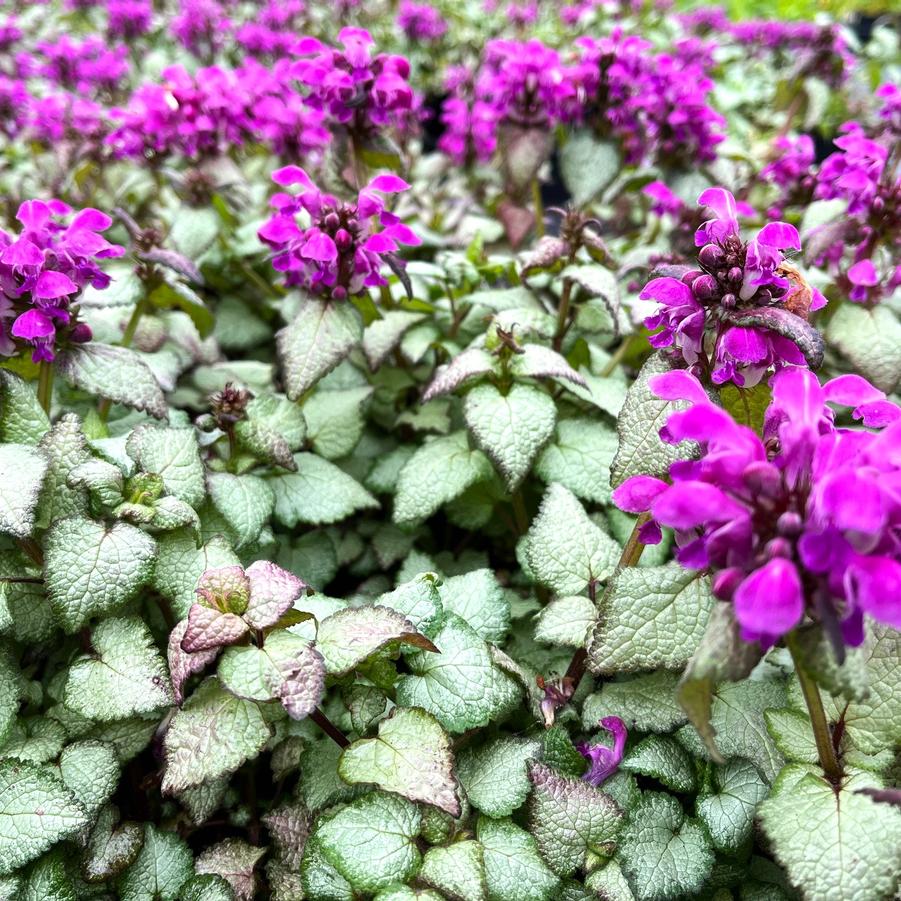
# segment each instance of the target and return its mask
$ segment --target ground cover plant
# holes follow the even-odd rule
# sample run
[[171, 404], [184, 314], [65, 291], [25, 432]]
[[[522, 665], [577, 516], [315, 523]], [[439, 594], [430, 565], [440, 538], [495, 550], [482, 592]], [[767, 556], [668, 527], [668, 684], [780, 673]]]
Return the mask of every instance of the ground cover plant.
[[896, 21], [732, 19], [723, 10], [601, 0], [556, 3], [269, 0], [71, 0], [4, 4], [0, 35], [0, 899], [414, 901], [661, 901], [665, 899], [865, 901], [896, 897], [901, 869], [901, 62]]

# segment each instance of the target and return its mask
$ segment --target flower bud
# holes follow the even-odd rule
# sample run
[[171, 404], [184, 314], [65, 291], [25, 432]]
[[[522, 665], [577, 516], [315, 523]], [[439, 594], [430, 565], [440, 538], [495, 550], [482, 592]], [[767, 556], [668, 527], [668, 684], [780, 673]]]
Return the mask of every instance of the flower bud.
[[748, 465], [742, 473], [743, 482], [754, 492], [765, 497], [774, 498], [780, 495], [782, 488], [782, 476], [780, 472], [773, 464], [763, 461], [757, 461]]
[[324, 218], [323, 223], [328, 231], [334, 231], [340, 224], [340, 217], [333, 211], [327, 214]]
[[717, 572], [713, 578], [712, 583], [712, 589], [715, 596], [721, 600], [727, 601], [731, 599], [735, 591], [744, 578], [745, 574], [742, 570], [732, 567]]
[[768, 559], [779, 557], [789, 558], [792, 554], [792, 545], [786, 538], [778, 537], [769, 541], [766, 545], [764, 551]]
[[344, 252], [352, 245], [353, 241], [352, 237], [349, 232], [342, 228], [335, 233], [334, 240], [339, 251]]
[[715, 296], [718, 292], [718, 285], [716, 279], [712, 276], [708, 274], [703, 274], [696, 278], [691, 285], [692, 290], [696, 297], [701, 301], [708, 300]]
[[736, 296], [730, 293], [722, 296], [720, 300], [720, 304], [723, 308], [730, 309], [735, 308], [737, 301]]
[[791, 511], [785, 511], [779, 518], [777, 522], [777, 530], [780, 535], [791, 538], [797, 536], [801, 533], [803, 526], [803, 522], [801, 517], [797, 512]]
[[332, 298], [336, 300], [343, 300], [347, 298], [347, 289], [340, 285], [333, 287], [331, 293]]
[[725, 257], [725, 254], [721, 247], [715, 244], [708, 244], [702, 247], [698, 255], [699, 262], [708, 269], [718, 268], [722, 263]]
[[738, 266], [734, 266], [729, 269], [728, 278], [733, 284], [739, 284], [743, 282], [744, 278], [744, 271]]
[[69, 335], [69, 340], [74, 343], [86, 343], [92, 340], [92, 331], [89, 325], [84, 322], [77, 322]]
[[704, 274], [699, 270], [693, 269], [684, 273], [681, 277], [682, 282], [690, 287], [696, 279]]

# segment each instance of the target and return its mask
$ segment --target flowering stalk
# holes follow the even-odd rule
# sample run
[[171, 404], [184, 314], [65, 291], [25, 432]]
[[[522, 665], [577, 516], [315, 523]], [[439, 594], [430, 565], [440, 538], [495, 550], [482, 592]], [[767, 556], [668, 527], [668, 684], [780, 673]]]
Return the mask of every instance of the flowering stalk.
[[37, 396], [39, 402], [45, 413], [49, 415], [52, 395], [52, 388], [54, 371], [51, 362], [43, 359], [39, 365], [39, 374]]

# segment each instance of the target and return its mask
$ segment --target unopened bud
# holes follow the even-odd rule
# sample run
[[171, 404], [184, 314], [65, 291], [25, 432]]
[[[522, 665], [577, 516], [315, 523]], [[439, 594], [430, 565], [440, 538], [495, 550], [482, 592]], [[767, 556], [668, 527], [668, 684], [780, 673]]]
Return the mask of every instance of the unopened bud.
[[89, 325], [84, 322], [77, 322], [69, 335], [69, 340], [74, 343], [86, 343], [92, 340], [92, 331]]
[[708, 269], [712, 269], [717, 268], [722, 265], [725, 255], [721, 247], [715, 244], [708, 244], [701, 248], [698, 257], [700, 263]]

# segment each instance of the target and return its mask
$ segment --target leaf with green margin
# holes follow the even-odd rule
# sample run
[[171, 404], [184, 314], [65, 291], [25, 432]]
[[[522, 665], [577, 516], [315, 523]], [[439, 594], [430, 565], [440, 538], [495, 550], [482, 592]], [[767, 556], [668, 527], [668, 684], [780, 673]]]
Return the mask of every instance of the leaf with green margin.
[[421, 816], [416, 806], [404, 798], [381, 792], [372, 792], [333, 813], [325, 815], [317, 822], [314, 833], [324, 856], [351, 885], [359, 891], [373, 893], [395, 882], [405, 882], [416, 873], [420, 865], [421, 857], [414, 840], [420, 830]]
[[594, 603], [589, 598], [582, 596], [566, 596], [552, 600], [539, 614], [535, 626], [535, 640], [551, 644], [579, 648], [584, 646], [589, 632], [597, 619], [597, 610]]
[[427, 403], [436, 397], [453, 392], [468, 379], [490, 373], [496, 368], [496, 358], [492, 357], [487, 351], [479, 347], [471, 347], [454, 356], [448, 363], [437, 370], [434, 378], [423, 393], [423, 403]]
[[277, 630], [267, 637], [262, 647], [251, 646], [229, 647], [224, 651], [217, 668], [217, 674], [224, 687], [237, 697], [258, 701], [279, 700], [293, 719], [302, 719], [310, 714], [320, 702], [325, 690], [325, 669], [321, 655], [304, 639], [284, 630]]
[[47, 716], [31, 716], [29, 717], [19, 717], [14, 723], [9, 736], [0, 753], [2, 757], [14, 758], [23, 762], [46, 763], [56, 758], [62, 749], [67, 737], [65, 727], [54, 718]]
[[516, 705], [521, 696], [520, 688], [511, 678], [493, 664], [489, 647], [464, 621], [454, 614], [447, 614], [444, 624], [433, 641], [440, 653], [435, 654], [424, 651], [416, 651], [407, 655], [407, 664], [413, 675], [403, 675], [396, 685], [396, 700], [401, 706], [421, 707], [434, 715], [448, 731], [459, 733], [483, 725], [504, 715]]
[[86, 625], [92, 617], [110, 613], [126, 604], [150, 580], [156, 559], [156, 543], [151, 537], [136, 527], [120, 522], [108, 527], [85, 517], [75, 516], [56, 521], [45, 537], [45, 579], [52, 608], [64, 631], [71, 634]]
[[0, 644], [0, 749], [2, 747], [18, 714], [20, 702], [20, 675], [18, 669], [6, 647]]
[[300, 406], [280, 394], [264, 393], [252, 398], [246, 408], [246, 415], [250, 423], [260, 426], [264, 426], [282, 437], [293, 452], [302, 446], [306, 436], [306, 423]]
[[138, 470], [159, 475], [162, 479], [165, 492], [194, 507], [199, 507], [206, 495], [204, 472], [195, 430], [191, 428], [164, 428], [151, 425], [137, 427], [129, 436], [126, 445], [127, 453], [134, 461]]
[[582, 710], [582, 718], [584, 729], [596, 729], [601, 718], [608, 716], [617, 716], [624, 721], [628, 729], [644, 732], [668, 732], [686, 722], [687, 718], [676, 698], [676, 693], [679, 677], [676, 673], [660, 670], [653, 673], [622, 681], [604, 683], [600, 691], [585, 699]]
[[314, 898], [318, 901], [355, 901], [356, 896], [351, 885], [325, 857], [321, 843], [314, 834], [307, 844], [300, 869], [302, 888], [306, 897]]
[[33, 385], [5, 369], [0, 369], [0, 442], [37, 445], [50, 428], [50, 419], [38, 401]]
[[179, 901], [234, 901], [234, 894], [228, 882], [220, 876], [214, 874], [194, 875], [182, 885], [179, 894]]
[[577, 750], [566, 728], [558, 722], [549, 728], [546, 728], [542, 736], [541, 761], [555, 770], [560, 774], [565, 776], [582, 777], [588, 767], [588, 762]]
[[256, 893], [255, 866], [268, 849], [256, 847], [242, 840], [233, 838], [227, 838], [208, 848], [197, 857], [194, 868], [198, 875], [210, 874], [219, 876], [226, 880], [233, 890], [236, 901], [252, 901]]
[[591, 200], [617, 176], [621, 169], [620, 153], [615, 141], [600, 139], [589, 129], [580, 129], [571, 133], [560, 151], [560, 164], [563, 181], [577, 206], [581, 206]]
[[622, 824], [623, 813], [614, 800], [590, 783], [578, 779], [561, 776], [545, 764], [535, 763], [530, 768], [530, 778], [533, 788], [528, 807], [530, 831], [535, 838], [543, 858], [553, 872], [560, 876], [568, 876], [583, 866], [588, 852], [609, 847], [616, 839]]
[[424, 856], [418, 878], [440, 891], [442, 895], [453, 901], [488, 901], [487, 888], [482, 846], [479, 842], [471, 840], [456, 841], [446, 847], [432, 847]]
[[635, 896], [618, 862], [614, 859], [609, 861], [602, 869], [595, 870], [585, 879], [585, 886], [592, 892], [593, 896], [608, 901], [635, 901]]
[[271, 731], [256, 703], [237, 698], [223, 689], [217, 679], [209, 678], [203, 682], [194, 694], [174, 716], [165, 735], [164, 744], [166, 764], [162, 784], [162, 793], [174, 793], [236, 770], [247, 760], [257, 756], [269, 740]]
[[805, 669], [814, 679], [820, 687], [835, 696], [840, 694], [849, 701], [864, 701], [869, 693], [869, 674], [867, 666], [868, 651], [866, 646], [844, 648], [844, 661], [839, 663], [835, 654], [835, 648], [821, 625], [813, 623], [796, 628], [793, 633], [797, 651]]
[[[710, 721], [716, 736], [716, 746], [723, 758], [742, 757], [754, 761], [769, 783], [775, 778], [784, 762], [782, 755], [768, 733], [764, 718], [764, 711], [769, 708], [785, 707], [787, 697], [785, 684], [781, 681], [747, 680], [742, 682], [721, 684], [714, 690]], [[705, 746], [699, 734], [689, 725], [678, 733], [688, 749], [698, 755], [712, 754]]]
[[158, 419], [167, 419], [167, 404], [162, 390], [152, 371], [133, 349], [94, 342], [71, 346], [56, 357], [56, 371], [68, 382], [78, 388], [92, 394], [149, 414]]
[[275, 474], [267, 478], [275, 498], [274, 514], [276, 521], [290, 529], [300, 523], [317, 525], [336, 523], [361, 510], [378, 509], [379, 502], [352, 477], [332, 463], [314, 454], [308, 453], [298, 453], [293, 457], [297, 468], [295, 472]]
[[121, 901], [176, 901], [181, 888], [193, 874], [193, 859], [188, 845], [174, 832], [157, 829], [153, 824], [146, 823], [144, 829], [144, 841], [137, 858], [121, 875], [117, 884]]
[[638, 901], [654, 901], [698, 893], [705, 884], [713, 866], [715, 857], [708, 838], [703, 829], [697, 822], [685, 818], [678, 800], [669, 795], [647, 792], [637, 806], [631, 811], [629, 820], [622, 832], [617, 856]]
[[173, 613], [178, 620], [185, 618], [196, 599], [195, 591], [201, 575], [207, 570], [241, 564], [239, 559], [223, 536], [217, 534], [199, 548], [192, 530], [181, 529], [160, 536], [158, 540], [158, 556], [153, 576], [153, 587], [172, 602]]
[[27, 882], [15, 901], [78, 901], [76, 886], [69, 869], [62, 849], [56, 848], [32, 865], [27, 875]]
[[466, 396], [464, 404], [464, 416], [469, 429], [478, 445], [489, 457], [501, 473], [509, 491], [515, 490], [528, 473], [537, 455], [552, 435], [556, 420], [556, 407], [554, 401], [546, 392], [532, 386], [516, 384], [503, 396], [494, 385], [485, 383], [474, 387]]
[[493, 471], [489, 461], [482, 451], [470, 449], [467, 431], [461, 430], [445, 436], [435, 438], [424, 443], [406, 463], [399, 474], [394, 501], [393, 519], [396, 524], [411, 524], [429, 517], [447, 503], [455, 499], [473, 484], [490, 479]]
[[136, 617], [106, 619], [92, 630], [91, 641], [94, 653], [78, 657], [70, 667], [65, 689], [65, 705], [86, 718], [100, 721], [124, 719], [130, 716], [152, 712], [171, 705], [174, 699], [165, 660], [158, 650], [148, 627]]
[[89, 818], [73, 793], [49, 768], [26, 762], [3, 760], [0, 764], [0, 875], [6, 875], [26, 863], [38, 857], [58, 841], [72, 836], [89, 824]]
[[764, 713], [765, 722], [769, 733], [778, 749], [788, 761], [802, 763], [817, 764], [819, 759], [815, 739], [809, 717], [806, 713], [789, 708], [767, 709]]
[[375, 896], [374, 901], [446, 901], [443, 896], [431, 889], [414, 889], [408, 886], [392, 886], [380, 892]]
[[856, 303], [844, 301], [833, 313], [826, 328], [825, 336], [828, 342], [838, 349], [853, 365], [853, 369], [862, 375], [880, 390], [891, 393], [901, 384], [901, 323], [896, 312], [885, 305], [879, 304], [870, 309]]
[[38, 449], [25, 444], [0, 444], [0, 531], [18, 538], [28, 538], [34, 527], [39, 497], [49, 465], [46, 455]]
[[300, 776], [297, 794], [308, 810], [314, 812], [357, 796], [359, 791], [342, 780], [338, 774], [338, 766], [342, 750], [330, 739], [323, 738], [315, 741], [309, 741], [299, 757]]
[[62, 752], [59, 762], [60, 771], [63, 781], [74, 794], [92, 820], [98, 811], [112, 796], [118, 784], [121, 766], [112, 744], [88, 739], [70, 744]]
[[560, 879], [549, 869], [540, 856], [536, 841], [529, 833], [515, 825], [510, 819], [495, 820], [485, 816], [480, 816], [477, 825], [477, 837], [483, 848], [483, 859], [489, 898], [493, 901], [550, 901]]
[[276, 334], [276, 347], [281, 364], [288, 398], [293, 401], [297, 399], [341, 362], [361, 339], [363, 334], [362, 319], [350, 303], [333, 303], [304, 294], [297, 307], [294, 320]]
[[372, 396], [373, 388], [367, 385], [339, 390], [318, 390], [304, 402], [303, 409], [307, 430], [307, 438], [316, 453], [328, 460], [336, 460], [350, 453], [360, 440], [365, 423], [362, 406]]
[[594, 524], [576, 497], [562, 485], [554, 484], [548, 487], [537, 513], [526, 536], [525, 552], [529, 568], [535, 579], [559, 595], [580, 594], [590, 583], [606, 580], [613, 572], [622, 553], [618, 543]]
[[318, 626], [316, 647], [324, 659], [327, 672], [331, 675], [342, 675], [348, 673], [384, 647], [393, 643], [401, 643], [434, 652], [435, 648], [431, 641], [416, 631], [415, 625], [402, 614], [388, 607], [378, 605], [347, 608], [340, 610], [323, 620]]
[[46, 455], [49, 462], [49, 467], [45, 480], [35, 523], [41, 528], [48, 528], [53, 521], [69, 515], [87, 512], [87, 493], [82, 490], [73, 490], [67, 486], [68, 478], [73, 469], [91, 459], [80, 421], [76, 415], [70, 413], [62, 416], [41, 440], [39, 447]]
[[116, 826], [119, 814], [117, 809], [112, 805], [107, 805], [100, 812], [87, 844], [82, 862], [82, 874], [89, 883], [103, 882], [119, 874], [135, 860], [143, 844], [143, 829], [138, 823], [128, 822]]
[[654, 778], [665, 786], [679, 793], [689, 793], [695, 789], [695, 778], [693, 761], [684, 748], [672, 736], [652, 735], [643, 739], [628, 751], [619, 767], [625, 771]]
[[539, 455], [534, 468], [535, 474], [545, 482], [561, 484], [581, 499], [593, 503], [608, 504], [611, 498], [610, 477], [610, 467], [617, 450], [618, 440], [615, 432], [604, 423], [582, 418], [561, 421], [557, 424], [555, 438]]
[[617, 423], [619, 447], [611, 466], [611, 485], [616, 488], [633, 475], [667, 476], [671, 463], [693, 456], [697, 446], [687, 442], [676, 445], [665, 444], [658, 435], [671, 412], [685, 409], [688, 405], [685, 401], [671, 402], [659, 399], [649, 390], [648, 383], [653, 376], [671, 371], [673, 367], [657, 352], [646, 361], [628, 392]]
[[510, 626], [510, 605], [506, 594], [491, 569], [483, 568], [445, 579], [437, 588], [444, 609], [457, 614], [481, 637], [487, 641], [499, 643], [505, 638]]
[[793, 885], [801, 888], [806, 897], [833, 901], [861, 901], [894, 896], [901, 876], [901, 811], [891, 805], [878, 803], [854, 789], [867, 786], [866, 777], [848, 777], [839, 790], [805, 765], [791, 763], [782, 770], [768, 798], [760, 804], [757, 814], [777, 860], [784, 866]]
[[703, 636], [709, 613], [715, 603], [707, 578], [672, 562], [661, 567], [626, 567], [614, 576], [601, 601], [597, 622], [588, 644], [589, 666], [592, 671], [600, 674], [651, 669], [660, 666], [675, 668], [682, 666], [691, 655]]
[[462, 811], [458, 784], [454, 774], [454, 758], [449, 738], [435, 718], [423, 710], [395, 707], [389, 716], [379, 723], [378, 737], [358, 740], [343, 750], [338, 769], [339, 775], [349, 783], [372, 783], [384, 790], [396, 793], [412, 801], [429, 803], [458, 818]]
[[444, 610], [440, 594], [438, 576], [432, 572], [422, 572], [411, 579], [402, 583], [393, 591], [380, 595], [376, 601], [376, 605], [389, 607], [401, 613], [409, 619], [421, 633], [430, 638], [434, 637], [444, 620]]
[[714, 779], [717, 790], [715, 794], [699, 796], [697, 803], [697, 815], [707, 828], [715, 849], [729, 853], [738, 851], [752, 834], [754, 818], [757, 806], [768, 795], [769, 790], [755, 765], [750, 761], [737, 758], [729, 761], [724, 767], [717, 767], [714, 772]]
[[227, 522], [231, 533], [235, 536], [235, 546], [238, 551], [253, 544], [259, 539], [261, 530], [268, 522], [274, 508], [274, 496], [271, 486], [262, 478], [248, 474], [237, 476], [230, 473], [210, 473], [207, 477], [207, 484], [213, 505]]
[[511, 736], [499, 736], [482, 745], [466, 748], [458, 755], [457, 774], [469, 800], [475, 807], [492, 817], [508, 816], [525, 802], [531, 788], [527, 764], [530, 759], [536, 759], [540, 752], [540, 743], [533, 739], [523, 739]]
[[[875, 754], [884, 749], [901, 745], [901, 683], [898, 678], [898, 666], [901, 659], [901, 632], [887, 625], [870, 622], [861, 655], [868, 671], [869, 694], [865, 700], [849, 703], [843, 717], [847, 735], [857, 749], [867, 754]], [[824, 703], [833, 723], [842, 716], [844, 702], [839, 699], [825, 698]]]

